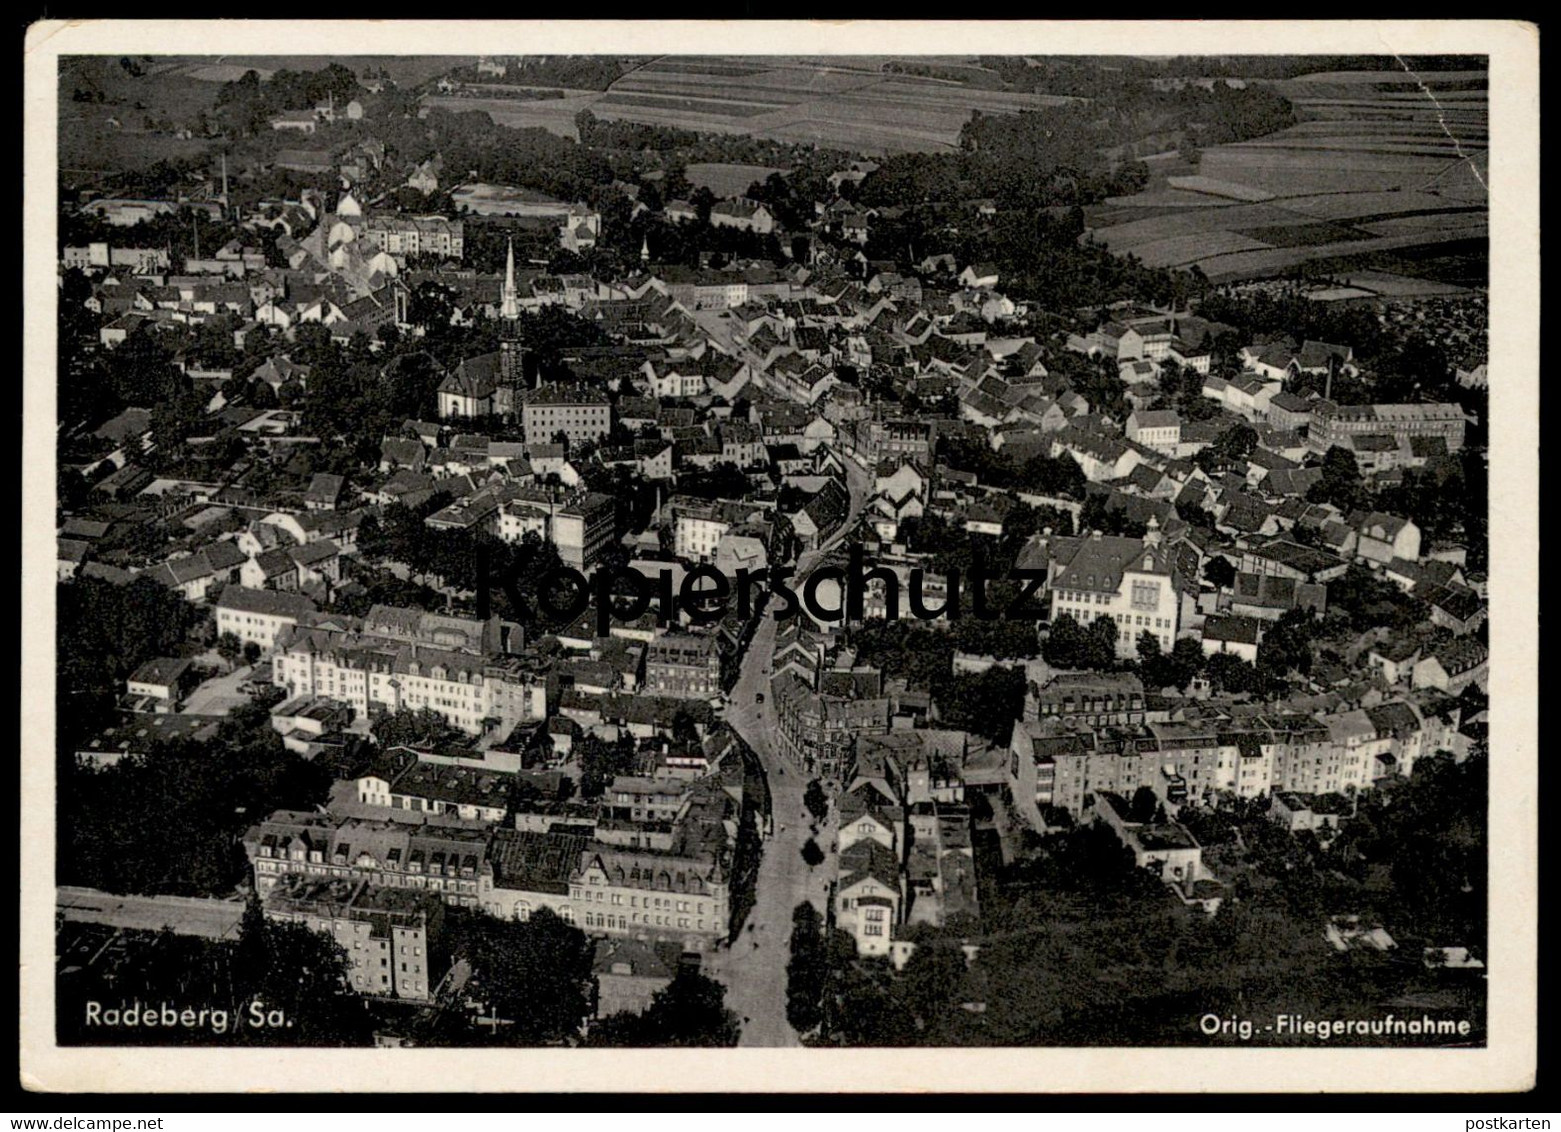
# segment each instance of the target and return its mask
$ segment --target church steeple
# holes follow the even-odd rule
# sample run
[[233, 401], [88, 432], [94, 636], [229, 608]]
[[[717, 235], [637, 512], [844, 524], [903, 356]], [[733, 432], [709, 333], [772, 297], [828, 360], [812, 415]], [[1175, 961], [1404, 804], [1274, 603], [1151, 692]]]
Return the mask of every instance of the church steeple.
[[518, 317], [518, 297], [515, 279], [513, 244], [512, 238], [508, 245], [500, 314], [499, 343], [501, 353], [500, 368], [503, 386], [506, 391], [504, 413], [519, 413], [525, 384], [523, 352]]
[[508, 322], [518, 319], [518, 299], [516, 291], [513, 243], [512, 238], [508, 241], [505, 279], [502, 292], [501, 317]]

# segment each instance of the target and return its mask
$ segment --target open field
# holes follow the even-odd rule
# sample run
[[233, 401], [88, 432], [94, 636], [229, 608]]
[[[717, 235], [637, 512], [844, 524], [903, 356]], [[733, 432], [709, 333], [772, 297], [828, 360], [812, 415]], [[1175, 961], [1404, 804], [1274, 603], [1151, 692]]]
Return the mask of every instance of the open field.
[[[1433, 276], [1446, 267], [1449, 285], [1474, 279], [1469, 249], [1485, 237], [1488, 118], [1482, 71], [1420, 73], [1373, 72], [1319, 74], [1272, 84], [1297, 108], [1298, 124], [1267, 136], [1203, 151], [1195, 174], [1154, 170], [1144, 192], [1092, 209], [1088, 219], [1095, 238], [1117, 252], [1134, 254], [1153, 266], [1199, 267], [1216, 283], [1279, 274], [1309, 262], [1354, 263], [1361, 256], [1406, 256], [1416, 248], [1461, 247], [1457, 257], [1432, 256], [1422, 266]], [[1385, 294], [1399, 285], [1414, 287], [1380, 259], [1371, 261], [1375, 282]]]
[[[196, 126], [201, 116], [214, 108], [218, 85], [188, 77], [177, 64], [150, 64], [143, 75], [133, 76], [118, 65], [118, 60], [104, 57], [76, 57], [61, 64], [59, 163], [63, 170], [103, 171], [138, 170], [163, 159], [172, 160], [197, 156], [209, 147], [203, 140], [176, 138], [175, 131]], [[76, 100], [74, 93], [101, 92], [102, 101]]]
[[426, 96], [421, 104], [426, 108], [446, 110], [455, 113], [478, 111], [487, 113], [496, 124], [514, 128], [543, 128], [556, 135], [578, 140], [574, 119], [580, 110], [591, 107], [600, 97], [600, 92], [565, 90], [563, 99], [533, 100], [518, 100], [506, 98], [478, 98], [451, 96]]
[[1221, 180], [1206, 175], [1168, 176], [1167, 183], [1173, 191], [1196, 193], [1219, 198], [1225, 198], [1238, 201], [1259, 202], [1271, 199], [1273, 194], [1250, 185]]
[[1385, 297], [1400, 297], [1457, 294], [1466, 292], [1466, 288], [1433, 280], [1423, 279], [1372, 271], [1350, 272], [1349, 279], [1356, 289], [1365, 289], [1373, 294]]
[[785, 170], [765, 166], [725, 163], [696, 163], [686, 166], [685, 175], [691, 185], [707, 187], [720, 198], [741, 195], [755, 182], [761, 182], [771, 175]]
[[214, 56], [186, 57], [179, 60], [182, 73], [209, 81], [230, 81], [242, 76], [245, 70], [253, 69], [264, 78], [280, 69], [299, 71], [319, 70], [338, 62], [361, 77], [367, 69], [386, 70], [393, 81], [402, 86], [415, 86], [449, 71], [454, 66], [471, 63], [473, 57], [435, 56], [318, 54], [314, 55], [253, 56]]
[[[454, 61], [439, 57], [301, 55], [297, 56], [178, 56], [136, 60], [145, 73], [133, 76], [115, 57], [73, 57], [61, 63], [59, 159], [61, 169], [80, 172], [140, 170], [161, 160], [190, 159], [211, 151], [214, 143], [200, 138], [200, 118], [213, 112], [222, 84], [236, 80], [252, 68], [265, 79], [279, 69], [313, 70], [339, 61], [361, 75], [368, 69], [386, 69], [397, 82], [413, 85], [448, 70]], [[77, 90], [102, 92], [102, 102], [72, 97]], [[186, 128], [198, 136], [183, 139], [175, 135]]]
[[1482, 227], [1446, 229], [1435, 233], [1390, 236], [1315, 245], [1308, 247], [1275, 248], [1202, 256], [1196, 262], [1213, 282], [1228, 282], [1277, 274], [1303, 263], [1357, 255], [1368, 252], [1389, 251], [1447, 243], [1457, 243], [1486, 236], [1486, 229]]
[[[603, 119], [809, 143], [874, 154], [951, 151], [972, 112], [1009, 113], [1070, 101], [1064, 97], [990, 90], [948, 78], [901, 74], [885, 70], [893, 58], [830, 57], [826, 58], [711, 57], [657, 59], [620, 77], [603, 92], [566, 91], [567, 99], [541, 104], [506, 105], [499, 100], [428, 95], [425, 105], [488, 111], [500, 125], [541, 127], [574, 138], [573, 116], [585, 107]], [[901, 63], [935, 64], [940, 74], [986, 79], [990, 73], [956, 56], [945, 59], [918, 58]]]

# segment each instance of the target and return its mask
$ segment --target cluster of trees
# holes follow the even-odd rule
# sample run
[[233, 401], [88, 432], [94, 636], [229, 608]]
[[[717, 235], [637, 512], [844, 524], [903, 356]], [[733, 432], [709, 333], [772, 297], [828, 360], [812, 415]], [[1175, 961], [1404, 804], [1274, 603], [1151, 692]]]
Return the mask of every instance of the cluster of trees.
[[1364, 882], [1385, 868], [1393, 897], [1374, 908], [1392, 928], [1435, 945], [1485, 946], [1488, 902], [1487, 868], [1488, 792], [1488, 758], [1480, 752], [1459, 763], [1444, 752], [1417, 761], [1411, 780], [1388, 792], [1371, 791], [1361, 795], [1356, 813], [1330, 848], [1330, 854], [1351, 877]]
[[1000, 748], [1006, 746], [1011, 739], [1014, 723], [1022, 716], [1026, 691], [1025, 668], [996, 665], [978, 673], [952, 673], [935, 682], [932, 691], [942, 720], [946, 725], [985, 737]]
[[[173, 365], [174, 352], [180, 346], [196, 348], [210, 344], [220, 333], [220, 325], [202, 333], [192, 330], [182, 334], [156, 334], [142, 327], [112, 351], [96, 350], [94, 317], [70, 301], [77, 286], [86, 284], [79, 272], [69, 273], [61, 306], [59, 390], [59, 416], [62, 423], [80, 432], [107, 420], [129, 406], [152, 409], [154, 436], [160, 447], [177, 447], [186, 434], [203, 420], [207, 398], [196, 393], [189, 378]], [[215, 361], [231, 361], [232, 354], [210, 350]]]
[[1292, 678], [1303, 678], [1311, 671], [1313, 642], [1322, 634], [1325, 624], [1307, 609], [1291, 610], [1266, 630], [1256, 665], [1228, 652], [1205, 656], [1201, 643], [1193, 638], [1179, 638], [1167, 653], [1156, 636], [1146, 631], [1138, 635], [1136, 661], [1121, 660], [1116, 653], [1118, 627], [1113, 617], [1101, 616], [1084, 626], [1066, 612], [1053, 621], [1040, 653], [1049, 665], [1059, 669], [1105, 671], [1136, 668], [1147, 690], [1174, 688], [1183, 692], [1199, 675], [1207, 676], [1214, 692], [1284, 695]]
[[725, 988], [718, 982], [689, 968], [680, 967], [670, 984], [655, 994], [650, 1005], [643, 1014], [619, 1013], [608, 1016], [591, 1028], [586, 1046], [708, 1048], [735, 1047], [741, 1034], [737, 1015], [725, 1005]]
[[444, 717], [428, 708], [384, 713], [373, 722], [371, 731], [377, 743], [384, 749], [402, 745], [426, 748], [441, 748], [449, 745], [464, 744], [467, 740], [467, 735], [448, 724]]
[[1127, 399], [1127, 387], [1119, 375], [1116, 360], [1105, 357], [1094, 358], [1068, 350], [1054, 350], [1046, 362], [1051, 376], [1066, 379], [1073, 390], [1087, 401], [1091, 410], [1124, 421], [1133, 408]]
[[1147, 173], [1136, 162], [1113, 164], [1106, 154], [1153, 134], [1180, 134], [1196, 145], [1217, 144], [1259, 136], [1293, 125], [1296, 119], [1288, 101], [1267, 88], [1215, 85], [1211, 91], [1192, 86], [1173, 91], [1156, 90], [1147, 80], [1135, 81], [1115, 74], [1088, 100], [999, 115], [974, 112], [961, 131], [958, 153], [891, 155], [861, 184], [860, 200], [876, 206], [908, 206], [925, 202], [993, 198], [1001, 209], [1020, 210], [1088, 204], [1142, 188]]
[[499, 1020], [494, 1025], [478, 1025], [472, 1015], [452, 1010], [442, 1012], [434, 1044], [451, 1045], [533, 1046], [574, 1041], [594, 1007], [593, 945], [584, 933], [547, 908], [540, 908], [525, 921], [503, 920], [480, 912], [452, 907], [445, 910], [444, 935], [451, 960], [467, 962], [471, 972], [465, 988], [466, 996], [481, 1003], [484, 1017]]
[[1259, 336], [1289, 336], [1352, 346], [1359, 365], [1373, 362], [1389, 343], [1389, 333], [1372, 311], [1344, 304], [1311, 302], [1299, 289], [1278, 292], [1266, 290], [1235, 294], [1222, 290], [1206, 295], [1199, 309], [1200, 317], [1233, 326], [1246, 344]]
[[1064, 612], [1051, 622], [1041, 653], [1047, 664], [1055, 668], [1107, 671], [1117, 668], [1116, 649], [1118, 628], [1114, 619], [1109, 616], [1096, 617], [1088, 626], [1082, 625], [1070, 614]]
[[[57, 974], [57, 1032], [61, 1045], [94, 1045], [103, 1043], [102, 1027], [88, 1026], [87, 1003], [139, 1002], [154, 1008], [161, 1003], [196, 1004], [205, 1009], [226, 1012], [226, 1028], [222, 1033], [208, 1027], [128, 1027], [116, 1033], [115, 1042], [130, 1045], [172, 1045], [366, 1047], [373, 1042], [374, 1022], [365, 1000], [350, 991], [348, 954], [336, 941], [303, 925], [267, 921], [253, 896], [244, 912], [238, 939], [217, 941], [167, 932], [121, 934], [125, 947], [121, 963], [78, 967]], [[254, 1004], [268, 1023], [274, 1010], [285, 1020], [281, 1025], [255, 1025]]]
[[1327, 584], [1327, 602], [1330, 620], [1341, 624], [1356, 633], [1383, 626], [1406, 630], [1427, 618], [1423, 604], [1406, 594], [1395, 585], [1379, 577], [1355, 561], [1343, 575]]
[[1352, 796], [1353, 811], [1326, 846], [1310, 833], [1290, 834], [1269, 819], [1270, 799], [1222, 799], [1212, 804], [1184, 807], [1177, 818], [1205, 848], [1241, 863], [1258, 875], [1235, 869], [1235, 898], [1313, 922], [1344, 910], [1380, 920], [1407, 951], [1406, 942], [1484, 947], [1487, 927], [1487, 845], [1488, 757], [1479, 751], [1460, 763], [1445, 751], [1419, 758], [1410, 779]]
[[[460, 1011], [443, 1011], [428, 1044], [457, 1045], [536, 1046], [579, 1042], [582, 1029], [595, 1010], [597, 988], [592, 972], [594, 945], [584, 933], [544, 907], [524, 921], [502, 920], [479, 912], [447, 908], [444, 932], [450, 959], [469, 963], [471, 973], [464, 994], [480, 1003], [485, 1024]], [[656, 994], [644, 1015], [614, 1014], [593, 1025], [584, 1045], [620, 1047], [676, 1046], [711, 1047], [736, 1045], [739, 1030], [737, 1017], [724, 1006], [724, 987], [695, 971], [681, 967], [669, 985]]]
[[465, 530], [434, 530], [423, 520], [449, 501], [441, 492], [414, 509], [395, 503], [385, 509], [382, 517], [368, 516], [359, 530], [360, 551], [365, 558], [403, 564], [417, 575], [438, 580], [457, 592], [486, 593], [494, 613], [530, 626], [558, 627], [550, 613], [536, 602], [538, 581], [561, 565], [556, 546], [531, 532], [520, 543], [507, 543], [489, 532]]
[[983, 486], [1083, 500], [1086, 480], [1081, 468], [1071, 457], [1033, 456], [1021, 461], [1009, 454], [993, 450], [985, 442], [959, 436], [939, 437], [937, 459], [955, 469], [975, 474]]
[[[1157, 409], [1175, 409], [1185, 422], [1210, 420], [1220, 415], [1222, 411], [1216, 403], [1202, 394], [1205, 376], [1195, 369], [1183, 367], [1172, 358], [1161, 360], [1162, 371], [1157, 381], [1159, 393], [1150, 407]], [[1239, 362], [1227, 363], [1219, 353], [1215, 353], [1211, 371], [1224, 374], [1240, 370]], [[1219, 348], [1209, 346], [1206, 335], [1204, 344], [1213, 352]], [[1226, 357], [1235, 358], [1233, 349]]]
[[838, 932], [831, 937], [829, 977], [826, 986], [820, 1031], [812, 1044], [859, 1047], [949, 1046], [972, 1044], [968, 1013], [960, 1008], [972, 989], [962, 952], [953, 943], [934, 938], [920, 941], [902, 971], [896, 972], [886, 960], [862, 961], [854, 958], [850, 937]]
[[1079, 514], [1078, 527], [1080, 531], [1101, 531], [1103, 535], [1134, 538], [1142, 538], [1147, 532], [1147, 521], [1134, 518], [1122, 501], [1124, 497], [1114, 494], [1109, 489], [1089, 491]]
[[144, 662], [163, 656], [182, 655], [188, 635], [199, 623], [199, 613], [177, 592], [143, 576], [124, 586], [93, 577], [83, 577], [56, 589], [56, 746], [63, 752], [73, 751], [82, 739], [115, 721], [117, 699], [129, 675]]
[[613, 168], [606, 155], [572, 139], [559, 137], [542, 128], [515, 128], [496, 125], [488, 113], [479, 111], [453, 111], [436, 105], [429, 108], [422, 122], [436, 142], [447, 168], [474, 172], [476, 180], [533, 189], [560, 199], [574, 201], [587, 200], [593, 187], [608, 185], [613, 179]]
[[[749, 491], [749, 482], [747, 476], [736, 464], [729, 462], [718, 462], [707, 468], [692, 467], [679, 472], [677, 478], [677, 494], [708, 500], [722, 500], [743, 499]], [[803, 505], [808, 497], [803, 496]]]
[[583, 799], [599, 798], [607, 786], [615, 776], [632, 773], [636, 764], [635, 742], [631, 736], [624, 736], [614, 741], [603, 740], [591, 733], [575, 740], [572, 747], [572, 759], [580, 766], [580, 792]]
[[[1183, 808], [1180, 818], [1220, 861], [1219, 872], [1231, 887], [1213, 918], [1185, 910], [1149, 871], [1135, 868], [1132, 856], [1101, 822], [1032, 840], [1023, 859], [1005, 868], [992, 848], [982, 887], [983, 946], [962, 988], [949, 982], [938, 1007], [940, 1024], [955, 1027], [962, 1044], [1007, 1045], [1201, 1044], [1207, 1040], [1187, 1020], [1205, 1011], [1260, 1014], [1304, 1009], [1308, 1014], [1345, 1016], [1360, 1003], [1447, 987], [1420, 967], [1371, 952], [1337, 955], [1322, 937], [1326, 917], [1346, 911], [1382, 919], [1405, 953], [1418, 955], [1418, 943], [1483, 945], [1485, 896], [1483, 759], [1469, 759], [1460, 769], [1439, 757], [1390, 795], [1375, 791], [1361, 797], [1361, 813], [1401, 816], [1392, 830], [1361, 825], [1360, 843], [1347, 831], [1323, 854], [1309, 834], [1291, 835], [1267, 818], [1265, 802], [1228, 800], [1217, 809]], [[1482, 996], [1477, 989], [1448, 1009], [1481, 1023]], [[986, 1007], [973, 1017], [957, 1007], [974, 994]], [[1140, 816], [1153, 808], [1145, 797], [1131, 802]]]
[[216, 114], [231, 132], [241, 136], [250, 136], [266, 132], [270, 118], [285, 110], [310, 110], [332, 98], [342, 110], [361, 90], [353, 71], [340, 63], [332, 63], [325, 68], [301, 72], [283, 68], [264, 80], [255, 70], [250, 70], [238, 79], [223, 85], [217, 93]]
[[[1135, 868], [1132, 856], [1101, 822], [1044, 838], [1027, 859], [1001, 870], [983, 897], [983, 917], [992, 933], [975, 964], [984, 977], [986, 1011], [979, 1018], [983, 1043], [1019, 1045], [1175, 1044], [1204, 1040], [1187, 1021], [1187, 1002], [1212, 1010], [1236, 1000], [1237, 987], [1253, 1001], [1268, 1002], [1279, 990], [1321, 966], [1325, 958], [1319, 924], [1296, 925], [1284, 917], [1257, 924], [1244, 910], [1224, 906], [1213, 920], [1187, 914], [1148, 871]], [[1309, 988], [1296, 988], [1295, 997], [1310, 1002]]]
[[1193, 463], [1208, 475], [1213, 476], [1224, 470], [1237, 466], [1243, 466], [1259, 443], [1258, 432], [1250, 425], [1242, 423], [1231, 426], [1219, 434], [1214, 441], [1193, 456]]
[[127, 756], [110, 766], [63, 760], [59, 779], [57, 863], [58, 882], [98, 888], [115, 893], [225, 896], [244, 881], [249, 868], [238, 838], [257, 819], [278, 809], [309, 810], [326, 800], [333, 779], [329, 769], [286, 750], [263, 705], [252, 703], [233, 710], [210, 741], [176, 739], [154, 744], [144, 755]]
[[1356, 510], [1379, 511], [1409, 519], [1420, 529], [1424, 540], [1457, 539], [1468, 547], [1470, 568], [1479, 570], [1488, 560], [1488, 471], [1483, 454], [1472, 446], [1450, 456], [1437, 459], [1418, 469], [1405, 469], [1399, 483], [1373, 491], [1362, 474], [1352, 452], [1334, 445], [1325, 454], [1321, 463], [1322, 479], [1307, 492], [1308, 502], [1331, 504], [1346, 513]]
[[236, 635], [230, 632], [224, 632], [215, 643], [215, 648], [221, 658], [231, 666], [236, 667], [241, 661], [253, 665], [261, 655], [260, 645], [253, 641], [244, 642]]
[[348, 616], [363, 617], [376, 605], [388, 605], [429, 610], [440, 608], [445, 598], [432, 587], [397, 577], [393, 572], [371, 566], [361, 561], [353, 561], [346, 564], [344, 577], [354, 585], [341, 587], [333, 594], [328, 611]]
[[[598, 119], [588, 110], [582, 110], [574, 120], [582, 143], [607, 150], [636, 154], [653, 153], [661, 156], [664, 162], [677, 166], [693, 163], [751, 164], [788, 168], [811, 157], [824, 156], [810, 145], [789, 143], [756, 136], [734, 133], [702, 133], [670, 126]], [[850, 156], [839, 151], [826, 155], [838, 163]]]
[[[1013, 725], [1022, 713], [1025, 691], [1024, 668], [996, 665], [980, 673], [954, 673], [953, 654], [961, 645], [957, 636], [968, 631], [965, 619], [954, 623], [950, 631], [907, 620], [870, 622], [848, 629], [848, 645], [856, 651], [857, 663], [880, 668], [886, 677], [905, 677], [912, 686], [929, 690], [942, 721], [951, 727], [961, 728], [983, 736], [1000, 745], [1009, 742]], [[1003, 648], [1002, 642], [978, 637], [965, 642], [988, 656], [988, 648]], [[1022, 655], [1034, 655], [1034, 624], [1025, 622], [1020, 629], [1031, 643]]]

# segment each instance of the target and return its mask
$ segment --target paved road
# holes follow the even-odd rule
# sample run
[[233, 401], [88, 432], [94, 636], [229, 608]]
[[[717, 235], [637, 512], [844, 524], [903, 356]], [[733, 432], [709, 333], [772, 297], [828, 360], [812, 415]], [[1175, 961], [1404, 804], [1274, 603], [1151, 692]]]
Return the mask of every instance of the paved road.
[[171, 896], [122, 896], [85, 888], [61, 887], [57, 895], [57, 906], [67, 920], [104, 924], [115, 927], [152, 931], [167, 929], [176, 933], [214, 939], [236, 937], [245, 906], [242, 902]]
[[239, 690], [239, 685], [251, 679], [254, 669], [248, 665], [241, 665], [231, 673], [207, 680], [192, 692], [180, 710], [186, 714], [225, 716], [234, 708], [250, 703], [251, 696]]
[[[742, 932], [729, 950], [717, 953], [708, 964], [709, 973], [727, 986], [727, 1004], [744, 1020], [739, 1045], [757, 1047], [797, 1046], [800, 1040], [785, 1017], [785, 976], [793, 909], [806, 899], [823, 913], [834, 868], [830, 849], [836, 840], [834, 807], [815, 838], [827, 859], [816, 868], [809, 868], [801, 857], [802, 847], [811, 835], [811, 819], [801, 803], [807, 780], [802, 770], [770, 743], [776, 727], [768, 684], [777, 627], [774, 617], [764, 616], [749, 645], [725, 715], [728, 722], [757, 753], [771, 791], [773, 826], [763, 851], [756, 886], [756, 900]], [[847, 523], [821, 549], [802, 556], [798, 564], [796, 586], [847, 533], [865, 506], [870, 484], [866, 471], [847, 460], [851, 507]], [[764, 704], [755, 702], [760, 692], [767, 696]]]

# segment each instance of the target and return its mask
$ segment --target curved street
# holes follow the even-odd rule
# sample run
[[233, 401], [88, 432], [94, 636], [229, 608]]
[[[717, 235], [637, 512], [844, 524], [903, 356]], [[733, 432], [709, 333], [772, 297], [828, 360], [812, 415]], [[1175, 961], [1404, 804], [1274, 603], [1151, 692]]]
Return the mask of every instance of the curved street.
[[[706, 972], [727, 986], [727, 1005], [742, 1018], [741, 1046], [764, 1047], [798, 1046], [799, 1038], [786, 1019], [786, 972], [793, 909], [806, 899], [823, 913], [834, 866], [830, 848], [836, 841], [834, 805], [815, 838], [827, 859], [812, 869], [802, 859], [802, 847], [811, 835], [812, 818], [802, 804], [807, 780], [805, 773], [770, 742], [776, 728], [769, 679], [777, 629], [776, 619], [766, 613], [756, 629], [742, 661], [739, 677], [730, 695], [725, 719], [756, 752], [765, 773], [772, 800], [773, 828], [767, 831], [757, 878], [755, 902], [739, 937], [730, 948], [711, 955]], [[851, 458], [845, 458], [850, 505], [845, 523], [817, 550], [804, 553], [797, 562], [796, 587], [855, 526], [867, 502], [871, 482], [867, 472]]]

